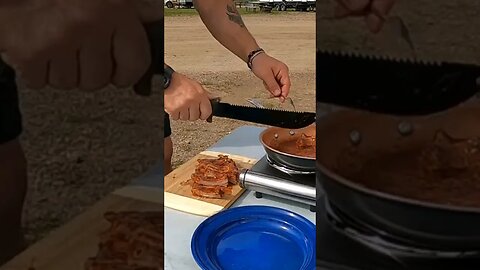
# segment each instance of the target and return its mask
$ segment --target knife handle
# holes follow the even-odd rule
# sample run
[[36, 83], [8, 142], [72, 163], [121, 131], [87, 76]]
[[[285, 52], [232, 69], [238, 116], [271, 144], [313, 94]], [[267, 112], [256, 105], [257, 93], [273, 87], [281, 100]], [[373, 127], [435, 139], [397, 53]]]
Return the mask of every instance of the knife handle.
[[210, 99], [210, 101], [212, 109], [212, 113], [206, 121], [209, 123], [212, 123], [213, 119], [213, 117], [215, 109], [217, 103], [220, 102], [221, 99], [218, 97], [216, 98], [214, 98]]
[[162, 75], [164, 71], [163, 70], [163, 56], [164, 46], [163, 35], [164, 29], [163, 20], [160, 20], [149, 24], [145, 26], [145, 28], [148, 38], [152, 57], [150, 66], [148, 70], [134, 86], [134, 90], [136, 94], [143, 96], [150, 96], [152, 91], [152, 80], [154, 75], [158, 74]]

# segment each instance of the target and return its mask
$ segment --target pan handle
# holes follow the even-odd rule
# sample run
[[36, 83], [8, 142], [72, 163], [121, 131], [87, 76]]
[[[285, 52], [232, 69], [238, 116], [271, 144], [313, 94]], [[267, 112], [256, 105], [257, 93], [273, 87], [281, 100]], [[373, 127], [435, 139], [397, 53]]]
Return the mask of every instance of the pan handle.
[[276, 196], [314, 205], [316, 204], [316, 188], [314, 187], [302, 185], [294, 182], [285, 180], [277, 177], [266, 175], [262, 173], [252, 171], [244, 168], [240, 173], [240, 186], [243, 188], [249, 189]]

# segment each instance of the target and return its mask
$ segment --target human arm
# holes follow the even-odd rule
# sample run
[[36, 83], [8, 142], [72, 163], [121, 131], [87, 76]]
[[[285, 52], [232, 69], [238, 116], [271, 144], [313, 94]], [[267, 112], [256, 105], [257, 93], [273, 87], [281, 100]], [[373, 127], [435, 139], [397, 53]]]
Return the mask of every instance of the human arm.
[[[245, 62], [248, 62], [248, 55], [253, 51], [259, 49], [259, 46], [254, 38], [248, 30], [232, 0], [194, 0], [195, 7], [199, 13], [202, 20], [214, 38], [220, 42], [225, 47]], [[265, 53], [260, 53], [253, 59], [251, 68], [254, 74], [264, 82], [266, 88], [273, 96], [278, 97], [283, 100], [288, 96], [290, 88], [290, 80], [288, 67], [283, 63]]]

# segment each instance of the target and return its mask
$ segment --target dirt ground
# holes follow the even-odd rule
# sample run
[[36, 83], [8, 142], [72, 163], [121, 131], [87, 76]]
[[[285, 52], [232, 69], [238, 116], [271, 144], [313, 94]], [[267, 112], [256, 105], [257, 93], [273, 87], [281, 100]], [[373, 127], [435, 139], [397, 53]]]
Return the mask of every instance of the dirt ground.
[[[257, 98], [266, 103], [291, 110], [288, 104], [280, 105], [275, 101], [268, 99], [268, 95], [261, 81], [252, 74], [243, 62], [219, 44], [210, 34], [198, 16], [182, 16], [180, 17], [165, 17], [165, 61], [172, 66], [175, 70], [201, 82], [210, 91], [222, 97], [223, 101], [247, 105], [247, 98]], [[284, 62], [289, 66], [292, 80], [291, 97], [297, 110], [308, 111], [315, 110], [315, 13], [290, 13], [286, 14], [251, 14], [243, 16], [246, 25], [257, 41], [270, 55]], [[242, 125], [251, 124], [227, 119], [214, 118], [214, 122], [210, 124], [203, 122], [172, 122], [173, 138], [175, 149], [173, 160], [174, 166], [181, 164], [213, 144], [237, 127]]]

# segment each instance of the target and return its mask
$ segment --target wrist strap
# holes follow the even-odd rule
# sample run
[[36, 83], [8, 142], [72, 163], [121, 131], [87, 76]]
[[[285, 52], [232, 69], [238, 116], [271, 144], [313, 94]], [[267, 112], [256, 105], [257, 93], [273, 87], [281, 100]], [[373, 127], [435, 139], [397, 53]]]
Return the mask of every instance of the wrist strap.
[[249, 69], [252, 69], [252, 64], [255, 57], [262, 53], [265, 53], [265, 51], [261, 48], [254, 50], [253, 51], [249, 53], [247, 60], [247, 65]]
[[163, 73], [164, 79], [164, 90], [168, 88], [171, 82], [172, 76], [175, 71], [169, 66], [165, 64]]

